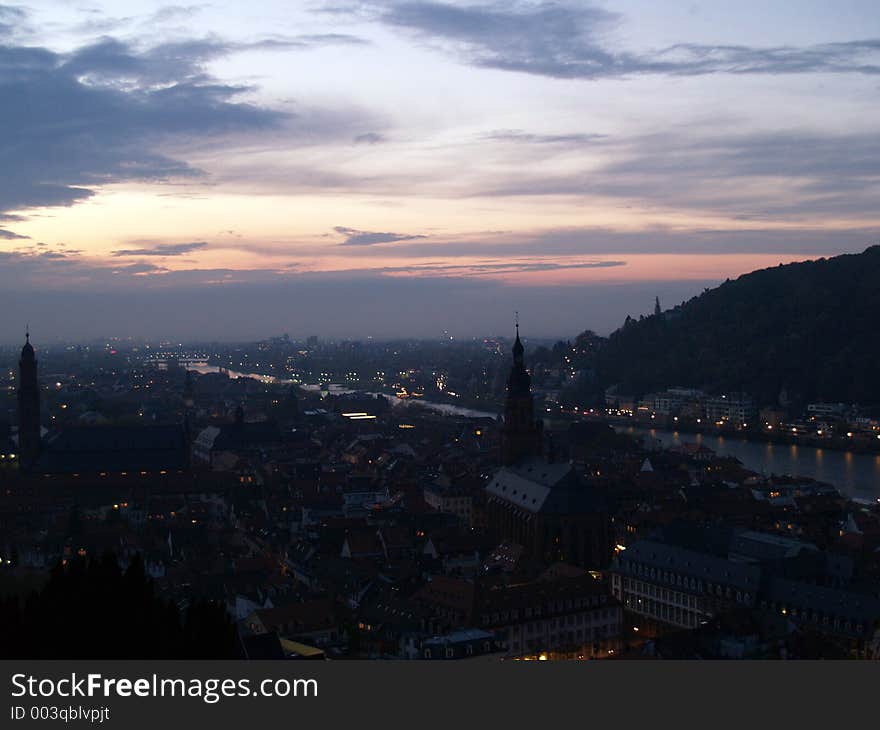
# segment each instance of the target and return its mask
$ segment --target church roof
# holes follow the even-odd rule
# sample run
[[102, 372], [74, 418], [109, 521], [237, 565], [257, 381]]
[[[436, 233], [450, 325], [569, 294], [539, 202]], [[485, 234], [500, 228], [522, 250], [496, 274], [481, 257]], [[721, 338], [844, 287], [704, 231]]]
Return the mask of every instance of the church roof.
[[280, 442], [282, 437], [277, 423], [273, 421], [260, 421], [256, 422], [241, 422], [222, 425], [213, 442], [213, 450], [245, 450], [263, 445], [272, 444]]
[[172, 470], [179, 470], [187, 467], [187, 436], [184, 428], [179, 425], [148, 425], [144, 426], [103, 426], [67, 428], [50, 436], [44, 442], [36, 470], [48, 473], [77, 473]]
[[487, 494], [530, 512], [536, 513], [575, 514], [600, 511], [604, 508], [600, 495], [582, 482], [573, 466], [567, 463], [552, 463], [540, 458], [533, 458], [501, 469], [493, 476], [486, 488]]

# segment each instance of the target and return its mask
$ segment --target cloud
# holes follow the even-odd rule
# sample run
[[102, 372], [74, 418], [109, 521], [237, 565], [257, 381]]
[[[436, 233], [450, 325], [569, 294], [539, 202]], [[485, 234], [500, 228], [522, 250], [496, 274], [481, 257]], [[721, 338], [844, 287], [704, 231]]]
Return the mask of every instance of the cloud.
[[372, 132], [356, 135], [353, 140], [355, 144], [364, 144], [373, 145], [387, 141], [384, 135]]
[[356, 229], [338, 226], [333, 230], [347, 238], [339, 245], [354, 246], [366, 246], [427, 238], [423, 235], [404, 234], [387, 232], [377, 232], [361, 231]]
[[[443, 260], [444, 267], [460, 264], [463, 270], [478, 255], [482, 260], [510, 264], [528, 262], [532, 267], [544, 263], [552, 267], [572, 268], [572, 258], [607, 256], [613, 258], [635, 254], [757, 254], [769, 252], [776, 254], [809, 254], [822, 255], [858, 251], [880, 240], [880, 227], [835, 227], [798, 225], [768, 226], [745, 222], [739, 227], [732, 220], [729, 225], [710, 228], [679, 227], [654, 225], [632, 230], [623, 230], [601, 226], [554, 228], [539, 230], [485, 232], [442, 239], [435, 237], [426, 242], [397, 244], [392, 249], [396, 260], [413, 260], [415, 266], [425, 266], [424, 259], [434, 257]], [[349, 259], [361, 254], [369, 258], [377, 250], [366, 248], [350, 251]], [[609, 265], [607, 261], [586, 263], [593, 268]], [[576, 267], [587, 268], [583, 263]]]
[[20, 28], [26, 23], [27, 17], [27, 13], [25, 9], [18, 6], [4, 5], [0, 5], [0, 38], [14, 34]]
[[176, 5], [169, 5], [161, 7], [150, 16], [149, 22], [158, 23], [162, 23], [191, 18], [203, 10], [207, 6], [203, 4], [201, 5], [190, 5], [186, 6]]
[[498, 2], [462, 6], [441, 2], [366, 3], [366, 8], [373, 19], [436, 45], [473, 66], [534, 74], [558, 78], [600, 79], [652, 74], [690, 76], [721, 73], [736, 74], [796, 74], [821, 72], [880, 74], [880, 39], [875, 38], [797, 47], [791, 46], [761, 47], [683, 43], [644, 53], [613, 49], [607, 34], [621, 21], [621, 16], [603, 9], [579, 3], [549, 2]]
[[536, 150], [528, 166], [517, 158], [515, 173], [502, 177], [472, 178], [464, 194], [475, 196], [560, 196], [614, 198], [636, 205], [717, 212], [742, 220], [806, 220], [831, 214], [840, 218], [876, 219], [876, 202], [880, 193], [880, 138], [870, 133], [825, 133], [793, 129], [746, 133], [729, 127], [693, 125], [683, 132], [674, 129], [663, 133], [597, 140], [589, 157], [575, 157], [575, 145], [569, 146], [568, 170], [562, 173], [541, 164], [544, 157]]
[[626, 266], [626, 262], [621, 260], [559, 262], [526, 260], [513, 260], [501, 262], [482, 262], [455, 264], [445, 263], [432, 263], [364, 270], [364, 274], [373, 275], [380, 273], [398, 275], [424, 276], [450, 278], [496, 277], [506, 275], [558, 271], [576, 269], [600, 269]]
[[[199, 52], [178, 47], [178, 75], [173, 76], [169, 54], [162, 53], [157, 61], [150, 53], [138, 54], [121, 42], [105, 41], [63, 57], [44, 48], [4, 46], [0, 50], [0, 165], [16, 174], [0, 177], [0, 212], [46, 206], [71, 205], [92, 195], [96, 186], [121, 181], [154, 181], [201, 176], [200, 171], [162, 151], [167, 146], [189, 139], [205, 140], [280, 127], [287, 115], [235, 100], [244, 88], [213, 81], [198, 71]], [[152, 82], [162, 79], [162, 86], [152, 86]]]
[[106, 84], [112, 87], [123, 88], [132, 85], [141, 88], [185, 81], [206, 84], [210, 82], [204, 66], [209, 62], [235, 54], [256, 51], [298, 51], [331, 45], [345, 45], [366, 43], [357, 37], [340, 34], [270, 36], [251, 41], [231, 41], [215, 35], [181, 40], [168, 41], [144, 48], [112, 37], [103, 37], [93, 43], [77, 49], [65, 57], [62, 68], [70, 74], [93, 84]]
[[172, 244], [158, 244], [152, 247], [132, 249], [117, 250], [112, 252], [113, 257], [126, 257], [149, 256], [161, 257], [180, 256], [185, 255], [206, 248], [209, 243], [202, 241], [198, 242], [192, 242]]
[[169, 270], [165, 268], [148, 262], [136, 262], [120, 267], [114, 267], [112, 270], [113, 274], [123, 274], [138, 275], [159, 273], [163, 273]]
[[[268, 108], [241, 100], [253, 87], [222, 82], [206, 72], [207, 63], [234, 53], [257, 50], [274, 51], [300, 50], [331, 44], [360, 42], [354, 37], [336, 34], [287, 37], [273, 36], [246, 42], [231, 42], [215, 36], [165, 42], [151, 46], [106, 37], [63, 54], [42, 47], [0, 44], [0, 166], [16, 173], [0, 177], [0, 220], [14, 223], [13, 212], [48, 206], [69, 206], [91, 197], [99, 186], [123, 182], [173, 182], [205, 178], [204, 170], [183, 159], [198, 150], [211, 161], [222, 143], [225, 157], [238, 145], [247, 146], [257, 138], [263, 146], [274, 145], [285, 150], [330, 139], [348, 142], [365, 117], [360, 110], [311, 108], [299, 105], [283, 110]], [[6, 11], [2, 17], [26, 17]]]
[[12, 240], [25, 239], [29, 238], [28, 236], [20, 235], [8, 230], [0, 229], [0, 239], [7, 240]]
[[483, 138], [488, 140], [497, 141], [541, 145], [583, 145], [607, 139], [607, 135], [592, 133], [539, 134], [526, 132], [522, 130], [512, 129], [508, 130], [495, 130], [486, 134]]

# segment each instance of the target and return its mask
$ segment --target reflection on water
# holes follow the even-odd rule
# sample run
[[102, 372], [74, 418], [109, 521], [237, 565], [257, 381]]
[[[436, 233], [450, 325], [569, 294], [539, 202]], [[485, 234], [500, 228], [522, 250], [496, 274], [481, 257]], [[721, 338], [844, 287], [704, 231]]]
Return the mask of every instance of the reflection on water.
[[[619, 429], [635, 435], [649, 436], [667, 447], [687, 442], [695, 442], [706, 446], [720, 455], [735, 457], [752, 471], [767, 474], [789, 474], [810, 477], [834, 485], [844, 493], [854, 497], [873, 498], [880, 497], [880, 455], [861, 454], [826, 450], [805, 446], [752, 442], [730, 437], [673, 432], [631, 427]], [[406, 403], [453, 415], [478, 418], [483, 417], [495, 418], [497, 414], [449, 404], [413, 399], [402, 400], [392, 395], [382, 394], [396, 406]], [[327, 393], [340, 394], [356, 392], [343, 386], [334, 384], [328, 386], [302, 385], [303, 389]], [[268, 376], [228, 371], [230, 377], [256, 377], [264, 382], [285, 383], [294, 382]], [[186, 367], [200, 373], [218, 372], [218, 368], [204, 363], [193, 363]]]
[[[418, 399], [401, 399], [393, 395], [368, 392], [368, 395], [382, 395], [390, 401], [393, 406], [409, 404], [448, 414], [474, 418], [496, 418], [497, 414], [450, 404], [440, 403]], [[319, 385], [311, 384], [299, 384], [301, 388], [308, 391], [319, 392], [323, 395], [332, 394], [336, 395], [360, 392], [338, 384]], [[296, 381], [267, 375], [227, 370], [223, 371], [232, 378], [248, 377], [257, 379], [265, 383], [282, 384], [292, 384]], [[221, 368], [201, 362], [187, 364], [186, 368], [200, 374], [217, 373]]]
[[265, 383], [282, 384], [293, 384], [295, 381], [257, 373], [247, 373], [231, 370], [223, 370], [219, 367], [214, 365], [210, 365], [206, 362], [193, 362], [185, 364], [187, 369], [204, 375], [205, 374], [223, 372], [233, 379], [242, 378], [252, 378]]
[[[411, 405], [425, 408], [450, 415], [454, 415], [472, 418], [495, 418], [497, 414], [493, 413], [445, 403], [439, 403], [427, 400], [412, 398], [402, 399], [394, 395], [383, 393], [367, 392], [366, 395], [381, 395], [391, 402], [392, 406]], [[328, 394], [348, 394], [359, 392], [336, 384], [330, 384], [326, 386], [314, 385], [305, 385], [299, 386], [305, 390], [320, 392], [324, 395]]]
[[868, 498], [880, 497], [880, 455], [876, 455], [834, 451], [805, 446], [750, 442], [745, 440], [720, 436], [693, 434], [629, 427], [620, 430], [634, 435], [647, 436], [666, 446], [678, 445], [687, 442], [695, 442], [706, 446], [720, 455], [732, 456], [740, 460], [746, 468], [759, 473], [770, 474], [790, 474], [810, 477], [832, 484], [848, 496]]

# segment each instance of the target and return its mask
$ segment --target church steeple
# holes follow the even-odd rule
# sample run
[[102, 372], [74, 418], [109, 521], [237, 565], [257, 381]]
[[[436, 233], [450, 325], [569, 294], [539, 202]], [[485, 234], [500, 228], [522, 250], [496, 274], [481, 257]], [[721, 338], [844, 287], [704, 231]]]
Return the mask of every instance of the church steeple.
[[542, 435], [540, 423], [536, 422], [534, 414], [534, 404], [531, 388], [531, 378], [524, 364], [524, 347], [520, 339], [518, 313], [516, 323], [516, 338], [512, 349], [513, 361], [507, 383], [507, 395], [505, 404], [504, 421], [501, 436], [501, 459], [503, 464], [510, 465], [530, 456], [539, 456], [542, 450]]
[[514, 362], [522, 365], [524, 356], [524, 347], [520, 339], [519, 324], [519, 316], [517, 311], [515, 317], [515, 323], [516, 335], [513, 347], [513, 352]]
[[40, 416], [40, 395], [37, 374], [37, 361], [34, 348], [29, 340], [29, 326], [26, 330], [26, 341], [22, 349], [19, 364], [18, 413], [18, 444], [20, 463], [21, 467], [26, 470], [30, 469], [34, 466], [39, 455], [41, 435]]

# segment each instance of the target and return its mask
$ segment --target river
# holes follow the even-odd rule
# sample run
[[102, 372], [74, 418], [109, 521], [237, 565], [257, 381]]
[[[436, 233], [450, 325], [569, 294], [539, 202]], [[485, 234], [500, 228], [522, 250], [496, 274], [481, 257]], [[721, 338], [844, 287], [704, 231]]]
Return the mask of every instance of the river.
[[[452, 404], [432, 402], [417, 398], [402, 399], [394, 395], [367, 391], [367, 395], [382, 395], [390, 401], [392, 406], [405, 405], [414, 405], [447, 414], [473, 418], [496, 418], [497, 414], [486, 411], [478, 410]], [[249, 373], [227, 370], [226, 374], [233, 379], [242, 377], [253, 378], [269, 384], [296, 384], [303, 390], [314, 392], [319, 392], [323, 395], [332, 394], [350, 394], [363, 391], [357, 391], [338, 384], [319, 385], [315, 384], [301, 384], [296, 381], [258, 373]], [[215, 373], [219, 371], [218, 366], [210, 365], [205, 362], [195, 362], [186, 364], [187, 369], [202, 374]]]
[[655, 439], [667, 447], [687, 442], [695, 442], [711, 449], [720, 455], [736, 457], [747, 468], [758, 473], [771, 474], [787, 474], [810, 477], [833, 485], [850, 497], [869, 499], [880, 499], [880, 455], [831, 450], [805, 446], [755, 442], [728, 436], [683, 433], [632, 427], [620, 427], [621, 432]]
[[[805, 446], [755, 442], [731, 437], [697, 434], [691, 434], [633, 427], [619, 427], [622, 432], [653, 438], [666, 447], [688, 442], [703, 444], [720, 455], [735, 457], [752, 471], [767, 474], [787, 474], [810, 477], [833, 485], [847, 496], [871, 500], [880, 498], [880, 455], [846, 452]], [[439, 403], [413, 398], [401, 399], [393, 395], [381, 394], [395, 405], [411, 404], [452, 415], [479, 418], [486, 417], [495, 418], [497, 414], [444, 403]], [[300, 384], [303, 389], [316, 392], [337, 394], [352, 393], [356, 391], [337, 384], [326, 385]], [[253, 377], [268, 383], [294, 384], [294, 381], [259, 374], [230, 371], [229, 377]], [[218, 368], [204, 363], [192, 363], [187, 368], [200, 373], [217, 372]]]

